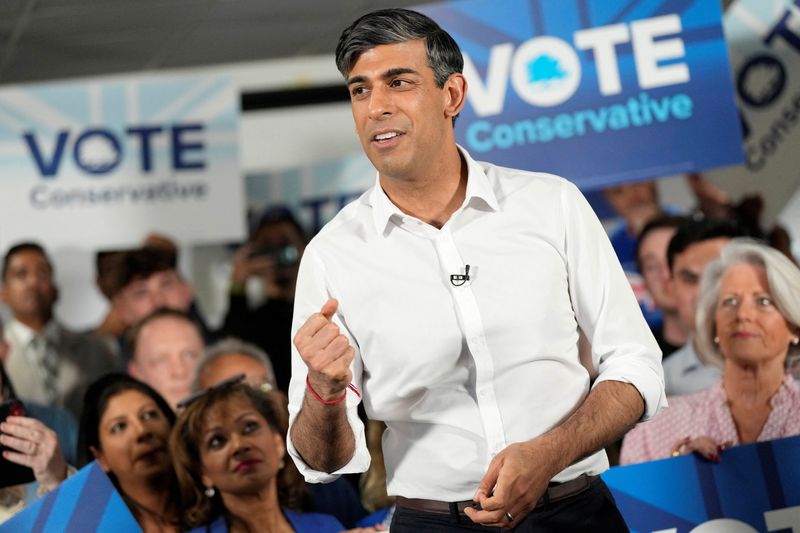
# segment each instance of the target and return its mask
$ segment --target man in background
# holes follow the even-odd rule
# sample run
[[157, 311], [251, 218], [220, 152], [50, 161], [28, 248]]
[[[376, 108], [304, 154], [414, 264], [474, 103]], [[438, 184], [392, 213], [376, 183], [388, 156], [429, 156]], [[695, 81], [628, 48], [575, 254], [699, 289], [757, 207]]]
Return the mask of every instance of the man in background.
[[[291, 326], [298, 266], [306, 244], [305, 232], [289, 210], [277, 208], [266, 211], [262, 216], [250, 240], [234, 254], [228, 309], [221, 332], [224, 336], [234, 336], [255, 344], [268, 354], [272, 362], [278, 387], [282, 391], [287, 392], [291, 373]], [[255, 281], [260, 288], [260, 302], [251, 307], [245, 290], [248, 281]]]
[[129, 374], [153, 387], [174, 408], [180, 400], [186, 398], [190, 393], [197, 366], [205, 348], [201, 328], [186, 314], [176, 310], [161, 308], [146, 317], [131, 332], [131, 341], [132, 357], [128, 365]]
[[688, 331], [680, 319], [672, 289], [670, 271], [667, 256], [667, 251], [670, 241], [685, 218], [676, 216], [662, 215], [648, 222], [640, 232], [636, 250], [637, 265], [654, 306], [662, 313], [661, 325], [650, 326], [662, 352], [662, 361], [687, 342]]
[[43, 247], [33, 242], [23, 242], [10, 247], [3, 260], [0, 298], [11, 310], [13, 318], [5, 327], [4, 332], [9, 348], [5, 368], [21, 399], [45, 405], [63, 407], [79, 418], [82, 407], [83, 394], [87, 386], [98, 377], [121, 368], [121, 362], [102, 340], [90, 334], [71, 332], [54, 318], [54, 307], [58, 297], [52, 264]]
[[671, 285], [678, 317], [681, 324], [689, 334], [687, 342], [664, 362], [665, 389], [668, 395], [677, 395], [688, 394], [708, 388], [717, 381], [721, 373], [717, 367], [703, 364], [698, 357], [694, 342], [695, 318], [701, 276], [707, 264], [718, 258], [722, 249], [732, 238], [741, 236], [741, 231], [733, 221], [702, 218], [700, 219], [688, 219], [680, 225], [669, 243], [667, 257], [671, 275]]

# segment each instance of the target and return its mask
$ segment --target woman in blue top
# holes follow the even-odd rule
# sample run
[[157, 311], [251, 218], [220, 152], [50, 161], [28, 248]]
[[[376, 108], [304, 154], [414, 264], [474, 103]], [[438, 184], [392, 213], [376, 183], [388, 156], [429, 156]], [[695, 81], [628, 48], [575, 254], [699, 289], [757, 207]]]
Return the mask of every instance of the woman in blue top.
[[335, 518], [325, 515], [298, 512], [306, 493], [302, 478], [291, 461], [284, 461], [285, 450], [279, 404], [271, 393], [265, 393], [239, 383], [227, 383], [208, 390], [191, 400], [179, 417], [170, 440], [170, 447], [179, 484], [186, 526], [200, 531], [261, 532], [279, 533], [290, 532], [339, 532], [344, 529]]

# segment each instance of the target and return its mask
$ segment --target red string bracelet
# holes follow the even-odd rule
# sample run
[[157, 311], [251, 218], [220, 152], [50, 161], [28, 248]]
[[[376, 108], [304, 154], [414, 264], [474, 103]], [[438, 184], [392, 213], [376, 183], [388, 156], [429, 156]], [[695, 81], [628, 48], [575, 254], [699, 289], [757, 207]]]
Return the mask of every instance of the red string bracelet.
[[334, 399], [330, 400], [326, 400], [321, 397], [313, 388], [310, 383], [308, 375], [306, 381], [307, 388], [318, 401], [326, 405], [333, 405], [338, 404], [345, 400], [347, 393], [347, 389], [352, 390], [360, 399], [361, 395], [357, 388], [351, 383], [348, 386], [344, 391], [341, 397]]

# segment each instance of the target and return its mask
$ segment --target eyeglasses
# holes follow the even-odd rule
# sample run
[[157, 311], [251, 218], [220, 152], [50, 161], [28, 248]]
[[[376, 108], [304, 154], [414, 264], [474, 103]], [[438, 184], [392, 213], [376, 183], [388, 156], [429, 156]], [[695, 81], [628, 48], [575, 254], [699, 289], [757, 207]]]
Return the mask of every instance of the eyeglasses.
[[243, 372], [224, 380], [206, 389], [194, 393], [178, 402], [176, 406], [179, 409], [184, 409], [203, 396], [209, 393], [227, 389], [244, 381], [246, 376]]

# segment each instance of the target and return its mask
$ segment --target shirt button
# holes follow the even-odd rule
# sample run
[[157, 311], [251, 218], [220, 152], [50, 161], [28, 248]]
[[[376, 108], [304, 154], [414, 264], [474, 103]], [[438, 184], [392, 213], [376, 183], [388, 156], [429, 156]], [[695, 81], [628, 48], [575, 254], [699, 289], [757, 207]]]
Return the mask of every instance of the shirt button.
[[479, 396], [482, 398], [487, 398], [489, 395], [489, 390], [484, 388], [479, 391]]

